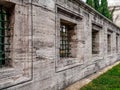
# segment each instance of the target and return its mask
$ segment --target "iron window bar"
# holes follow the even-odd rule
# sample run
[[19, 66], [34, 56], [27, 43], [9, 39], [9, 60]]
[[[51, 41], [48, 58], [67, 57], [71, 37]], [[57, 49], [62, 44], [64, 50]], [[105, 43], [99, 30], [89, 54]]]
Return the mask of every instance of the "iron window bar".
[[8, 27], [8, 22], [9, 24], [8, 19], [8, 13], [7, 13], [5, 9], [4, 11], [4, 9], [1, 5], [0, 7], [0, 67], [4, 66], [6, 61], [6, 60], [10, 60], [10, 58], [8, 57], [6, 57], [6, 53], [10, 53], [10, 52], [8, 49], [7, 51], [5, 47], [9, 47], [10, 46], [10, 42], [9, 44], [8, 40], [5, 39], [10, 37], [10, 35], [6, 35], [6, 30], [10, 30]]
[[68, 31], [69, 33], [68, 28], [68, 26], [67, 25], [63, 25], [62, 23], [60, 30], [60, 57], [62, 58], [66, 58], [70, 57], [70, 53], [71, 55], [70, 50], [70, 43], [69, 36]]

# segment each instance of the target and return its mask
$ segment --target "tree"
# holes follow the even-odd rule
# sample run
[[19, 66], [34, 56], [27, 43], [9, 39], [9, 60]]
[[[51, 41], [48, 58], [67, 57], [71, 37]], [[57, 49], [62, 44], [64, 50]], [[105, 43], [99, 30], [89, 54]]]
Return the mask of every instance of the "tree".
[[112, 20], [113, 12], [110, 12], [108, 7], [108, 3], [107, 0], [101, 0], [101, 4], [100, 5], [100, 0], [86, 0], [86, 3], [92, 7], [106, 17], [111, 20]]
[[94, 1], [92, 0], [86, 0], [86, 3], [92, 7], [94, 8]]
[[109, 19], [112, 20], [112, 15], [111, 15], [108, 7], [108, 3], [107, 0], [101, 0], [101, 11], [100, 9], [101, 14], [102, 14]]
[[100, 12], [100, 7], [99, 0], [94, 0], [94, 8], [98, 11]]

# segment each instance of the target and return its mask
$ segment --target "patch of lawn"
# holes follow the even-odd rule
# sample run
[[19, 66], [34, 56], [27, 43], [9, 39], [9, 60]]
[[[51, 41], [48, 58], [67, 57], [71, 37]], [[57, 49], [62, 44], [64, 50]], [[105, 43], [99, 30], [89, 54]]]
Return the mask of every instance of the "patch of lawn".
[[91, 82], [85, 86], [80, 89], [81, 90], [120, 90], [120, 64], [118, 64], [118, 65], [114, 67], [110, 70], [103, 74], [97, 78], [95, 79]]

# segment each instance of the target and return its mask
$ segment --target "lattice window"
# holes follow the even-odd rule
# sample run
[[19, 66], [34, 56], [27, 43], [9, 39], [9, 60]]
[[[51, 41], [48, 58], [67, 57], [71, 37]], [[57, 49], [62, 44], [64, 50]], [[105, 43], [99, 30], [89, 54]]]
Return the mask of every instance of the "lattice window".
[[70, 42], [68, 32], [68, 26], [62, 24], [61, 26], [60, 35], [60, 57], [70, 57]]
[[75, 25], [75, 24], [65, 21], [62, 21], [60, 24], [60, 51], [59, 49], [60, 53], [60, 57], [63, 58], [76, 57], [75, 55], [76, 55], [75, 51], [76, 53], [75, 47], [76, 49], [76, 43], [75, 39], [76, 41], [75, 35], [76, 37], [75, 33], [75, 29], [74, 31]]
[[4, 7], [0, 6], [0, 66], [2, 66], [8, 63], [5, 63], [10, 60], [9, 55], [10, 57], [10, 35], [9, 22], [8, 18], [9, 16], [8, 15], [10, 14], [8, 14], [6, 9]]

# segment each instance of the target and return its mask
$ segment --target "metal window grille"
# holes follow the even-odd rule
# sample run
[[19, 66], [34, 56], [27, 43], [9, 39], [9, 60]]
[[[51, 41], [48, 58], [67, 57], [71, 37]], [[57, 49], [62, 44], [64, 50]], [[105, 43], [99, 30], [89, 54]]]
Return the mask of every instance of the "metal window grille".
[[60, 34], [60, 56], [61, 58], [65, 58], [70, 57], [70, 41], [69, 36], [70, 38], [69, 34], [68, 27], [67, 25], [61, 25]]
[[6, 57], [6, 56], [9, 51], [8, 47], [10, 46], [9, 39], [10, 35], [8, 34], [10, 34], [8, 26], [8, 15], [4, 8], [1, 6], [0, 7], [0, 66], [6, 65], [5, 64], [5, 60], [9, 59], [7, 58]]

